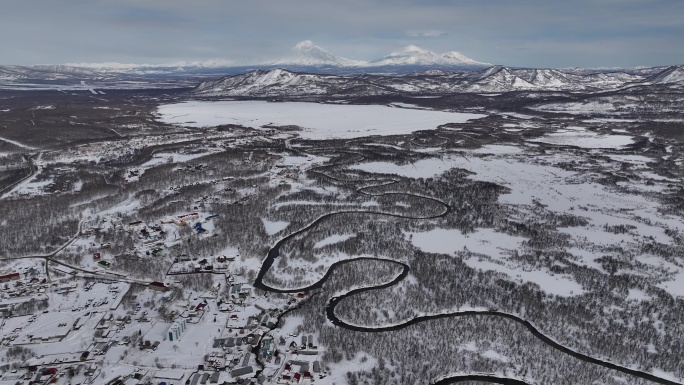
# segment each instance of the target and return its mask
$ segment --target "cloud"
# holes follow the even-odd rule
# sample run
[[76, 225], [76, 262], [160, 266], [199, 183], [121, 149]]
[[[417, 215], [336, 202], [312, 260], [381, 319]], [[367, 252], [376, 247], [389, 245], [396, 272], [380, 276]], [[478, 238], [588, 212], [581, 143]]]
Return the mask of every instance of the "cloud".
[[[286, 55], [296, 42], [308, 39], [340, 56], [361, 60], [377, 59], [402, 46], [416, 44], [435, 52], [460, 51], [477, 60], [514, 66], [596, 65], [596, 47], [610, 41], [609, 51], [613, 58], [610, 66], [657, 65], [684, 63], [684, 0], [342, 0], [328, 3], [319, 0], [290, 0], [286, 2], [252, 0], [246, 2], [195, 0], [52, 0], [3, 1], [3, 11], [0, 12], [0, 46], [2, 47], [2, 64], [64, 63], [64, 62], [133, 62], [148, 63], [204, 61], [223, 57], [237, 60], [271, 59]], [[525, 47], [530, 56], [506, 47]], [[602, 55], [601, 62], [611, 61], [611, 55]]]
[[410, 37], [439, 37], [446, 36], [450, 35], [447, 32], [438, 30], [430, 30], [418, 31], [412, 30], [414, 31], [409, 31], [405, 34]]

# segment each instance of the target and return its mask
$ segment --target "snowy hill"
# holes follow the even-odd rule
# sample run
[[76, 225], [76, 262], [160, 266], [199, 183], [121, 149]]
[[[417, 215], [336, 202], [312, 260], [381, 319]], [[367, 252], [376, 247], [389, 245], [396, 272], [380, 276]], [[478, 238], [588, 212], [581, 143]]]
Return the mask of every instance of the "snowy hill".
[[560, 91], [585, 92], [615, 90], [633, 83], [642, 81], [644, 76], [613, 71], [601, 72], [587, 72], [569, 69], [565, 70], [553, 69], [514, 69], [503, 66], [493, 66], [483, 72], [479, 78], [470, 85], [469, 90], [473, 92], [498, 92], [521, 91]]
[[76, 78], [93, 77], [98, 75], [89, 69], [85, 68], [63, 65], [45, 66], [47, 65], [37, 65], [35, 66], [0, 66], [0, 79], [7, 80], [32, 79], [47, 80], [55, 80]]
[[684, 69], [680, 66], [672, 66], [650, 77], [645, 80], [646, 83], [654, 84], [675, 85], [680, 87], [684, 86]]
[[[513, 69], [502, 66], [493, 66], [478, 73], [470, 71], [452, 72], [437, 70], [424, 71], [400, 76], [376, 75], [329, 75], [294, 72], [282, 69], [252, 71], [245, 74], [229, 76], [216, 80], [203, 82], [191, 92], [199, 96], [221, 97], [240, 96], [261, 97], [284, 96], [290, 97], [323, 95], [334, 96], [409, 95], [441, 95], [457, 93], [483, 93], [555, 91], [568, 92], [589, 92], [614, 91], [636, 86], [648, 86], [644, 76], [634, 75], [621, 72], [594, 72], [584, 73], [572, 70], [538, 69]], [[679, 77], [684, 71], [677, 67], [660, 73], [658, 77], [651, 77], [651, 82], [659, 81], [673, 87], [684, 83]]]
[[502, 92], [518, 90], [532, 90], [540, 88], [513, 73], [510, 69], [502, 66], [494, 66], [485, 71], [480, 78], [468, 87], [469, 90], [475, 92]]
[[539, 69], [534, 71], [534, 73], [530, 83], [541, 87], [566, 87], [573, 82], [565, 75], [556, 70], [548, 69]]
[[256, 70], [245, 74], [229, 76], [215, 81], [206, 81], [197, 86], [192, 92], [199, 96], [212, 96], [216, 97], [229, 96], [253, 96], [257, 97], [280, 96], [353, 94], [366, 95], [373, 95], [386, 94], [390, 92], [368, 82], [361, 76], [346, 77], [331, 75], [296, 73], [281, 69], [275, 69], [270, 71]]

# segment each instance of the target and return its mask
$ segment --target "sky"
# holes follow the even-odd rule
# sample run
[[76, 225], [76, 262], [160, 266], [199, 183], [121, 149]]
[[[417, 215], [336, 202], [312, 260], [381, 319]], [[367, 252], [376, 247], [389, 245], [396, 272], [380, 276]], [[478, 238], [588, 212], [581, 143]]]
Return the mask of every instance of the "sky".
[[0, 64], [46, 64], [110, 62], [148, 64], [215, 61], [233, 63], [261, 62], [286, 56], [297, 42], [308, 39], [339, 56], [360, 60], [378, 59], [407, 45], [415, 45], [439, 53], [454, 50], [481, 62], [523, 67], [624, 67], [684, 64], [684, 0], [354, 0], [290, 0], [284, 1], [180, 0], [0, 0]]

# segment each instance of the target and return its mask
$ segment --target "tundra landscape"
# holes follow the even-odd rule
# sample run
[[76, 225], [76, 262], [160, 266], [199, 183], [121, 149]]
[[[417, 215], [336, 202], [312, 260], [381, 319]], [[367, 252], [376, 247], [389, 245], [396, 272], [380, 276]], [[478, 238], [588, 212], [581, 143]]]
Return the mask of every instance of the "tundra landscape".
[[523, 384], [680, 384], [684, 378], [682, 328], [684, 313], [684, 207], [682, 113], [684, 69], [675, 66], [622, 71], [522, 69], [483, 65], [481, 69], [437, 70], [384, 74], [330, 74], [273, 68], [219, 77], [208, 74], [187, 76], [94, 71], [86, 68], [2, 67], [0, 98], [0, 368], [2, 384], [227, 383], [417, 384], [482, 383]]

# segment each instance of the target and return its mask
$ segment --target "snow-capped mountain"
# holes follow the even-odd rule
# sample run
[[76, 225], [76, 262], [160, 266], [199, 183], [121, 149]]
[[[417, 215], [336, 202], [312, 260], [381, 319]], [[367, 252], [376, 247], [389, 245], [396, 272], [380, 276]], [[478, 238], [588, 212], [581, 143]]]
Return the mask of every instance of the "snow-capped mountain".
[[410, 45], [399, 51], [394, 52], [384, 58], [369, 62], [370, 66], [404, 66], [408, 65], [419, 66], [489, 66], [489, 64], [479, 62], [467, 57], [456, 51], [450, 51], [443, 54], [437, 54], [431, 51], [423, 49], [414, 45]]
[[364, 66], [367, 62], [353, 60], [337, 56], [330, 52], [316, 45], [311, 40], [306, 40], [296, 44], [292, 50], [292, 55], [283, 59], [278, 60], [271, 64], [282, 66], [288, 65], [319, 67], [323, 66], [338, 67], [359, 67]]
[[300, 70], [304, 67], [331, 67], [343, 69], [357, 69], [359, 73], [365, 70], [377, 70], [381, 68], [386, 68], [395, 72], [404, 68], [408, 72], [429, 67], [460, 69], [483, 68], [490, 65], [469, 58], [456, 51], [452, 51], [440, 54], [412, 45], [405, 47], [401, 50], [390, 54], [380, 59], [369, 61], [354, 60], [338, 56], [316, 45], [311, 40], [305, 40], [295, 45], [290, 56], [272, 62], [269, 64], [280, 68]]
[[18, 87], [30, 89], [60, 89], [66, 87], [73, 89], [112, 88], [120, 87], [159, 88], [193, 87], [202, 82], [193, 92], [207, 96], [267, 96], [290, 95], [296, 96], [353, 94], [364, 95], [399, 94], [495, 93], [521, 91], [556, 91], [579, 92], [611, 91], [629, 87], [634, 90], [638, 87], [684, 88], [684, 70], [681, 66], [644, 68], [629, 70], [605, 69], [533, 69], [490, 66], [453, 51], [440, 54], [411, 45], [380, 59], [367, 62], [339, 57], [307, 40], [294, 45], [291, 56], [264, 64], [237, 65], [235, 61], [217, 60], [202, 62], [180, 62], [163, 65], [110, 63], [63, 65], [0, 66], [0, 87]]
[[185, 80], [195, 79], [199, 81], [214, 76], [244, 73], [255, 69], [270, 70], [279, 68], [298, 72], [344, 74], [388, 73], [399, 74], [406, 74], [419, 71], [434, 70], [460, 71], [465, 70], [480, 70], [488, 66], [465, 56], [455, 51], [439, 54], [414, 46], [408, 46], [381, 59], [370, 61], [354, 60], [338, 56], [308, 40], [296, 44], [287, 57], [265, 62], [242, 62], [226, 59], [219, 59], [197, 62], [178, 62], [163, 64], [134, 64], [113, 62], [101, 63], [77, 63], [58, 65], [0, 66], [0, 81], [7, 85], [13, 82], [26, 82], [31, 79], [58, 81], [63, 80], [92, 82], [95, 80], [125, 78], [146, 82], [155, 77], [163, 77], [167, 79], [181, 78]]

